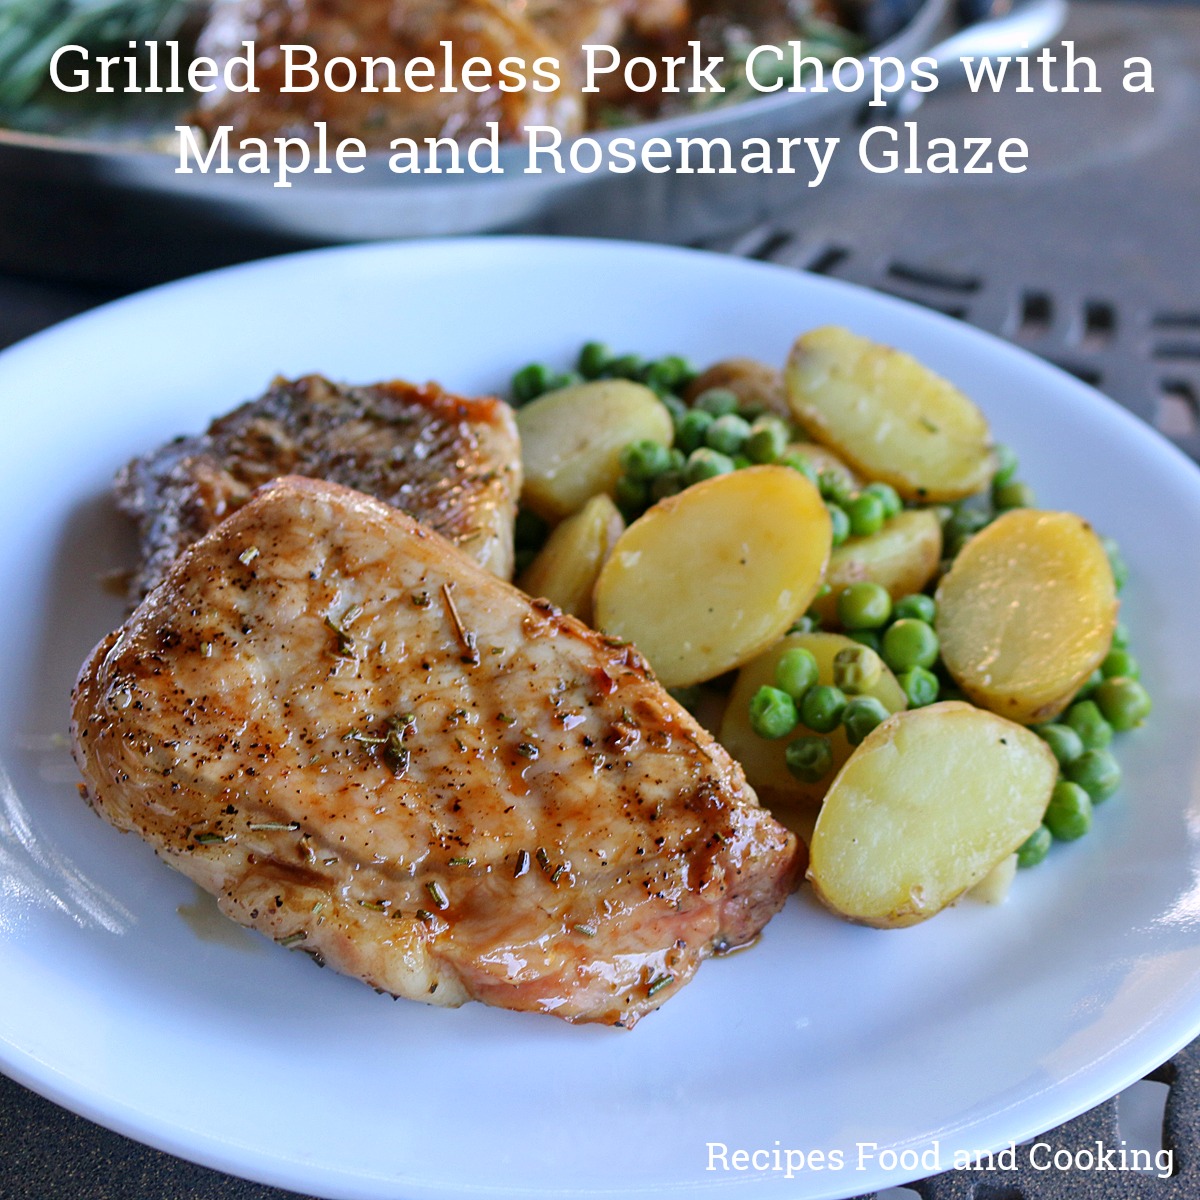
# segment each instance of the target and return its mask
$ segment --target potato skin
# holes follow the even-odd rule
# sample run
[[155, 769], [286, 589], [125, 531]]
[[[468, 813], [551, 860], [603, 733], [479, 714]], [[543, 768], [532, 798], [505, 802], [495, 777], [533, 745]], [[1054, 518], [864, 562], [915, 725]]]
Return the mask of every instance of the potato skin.
[[996, 469], [989, 428], [981, 412], [962, 392], [910, 356], [857, 335], [841, 327], [826, 326], [801, 336], [792, 348], [785, 371], [789, 402], [794, 416], [814, 439], [832, 447], [864, 476], [891, 484], [905, 500], [924, 502], [954, 501], [978, 492], [988, 485]]
[[691, 405], [705, 391], [717, 388], [730, 390], [738, 397], [740, 406], [762, 405], [769, 411], [786, 418], [791, 416], [782, 373], [776, 368], [755, 359], [737, 357], [716, 362], [701, 372], [685, 390], [684, 399]]
[[868, 735], [844, 766], [827, 795], [813, 833], [807, 876], [820, 900], [834, 912], [854, 922], [884, 929], [903, 928], [930, 918], [978, 883], [1018, 848], [1039, 825], [1058, 774], [1058, 764], [1048, 746], [1030, 730], [963, 702], [949, 701], [893, 715]]
[[783, 466], [757, 466], [711, 478], [654, 505], [624, 532], [601, 572], [595, 590], [595, 618], [598, 629], [635, 644], [666, 687], [683, 686], [711, 679], [750, 660], [777, 640], [806, 609], [819, 587], [831, 548], [832, 532], [828, 511], [816, 488], [800, 473]]
[[975, 703], [1024, 725], [1049, 721], [1060, 713], [1108, 653], [1117, 618], [1118, 602], [1112, 573], [1102, 542], [1084, 519], [1072, 513], [1018, 509], [1003, 514], [968, 541], [937, 588], [938, 613], [936, 623], [944, 663], [960, 689]]

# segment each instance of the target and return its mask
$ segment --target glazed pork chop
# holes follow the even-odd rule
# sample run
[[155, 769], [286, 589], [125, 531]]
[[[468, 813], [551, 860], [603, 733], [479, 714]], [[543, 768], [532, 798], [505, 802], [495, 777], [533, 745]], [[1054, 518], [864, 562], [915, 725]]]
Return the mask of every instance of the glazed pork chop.
[[213, 422], [203, 435], [176, 439], [123, 467], [116, 480], [117, 505], [139, 525], [141, 561], [129, 591], [138, 599], [160, 582], [181, 550], [247, 501], [256, 488], [279, 476], [292, 474], [332, 480], [395, 505], [448, 538], [483, 566], [506, 579], [513, 571], [513, 527], [521, 484], [519, 440], [510, 408], [497, 399], [462, 399], [431, 384], [421, 387], [397, 381], [353, 388], [311, 374], [294, 381], [276, 379], [265, 394]]
[[758, 805], [738, 765], [654, 680], [637, 653], [503, 583], [397, 509], [333, 484], [291, 477], [272, 484], [187, 551], [126, 624], [101, 642], [83, 668], [73, 699], [74, 752], [94, 808], [120, 829], [142, 834], [161, 856], [213, 894], [230, 917], [390, 993], [452, 1007], [472, 998], [502, 1007], [628, 1027], [679, 989], [708, 954], [751, 941], [789, 894], [798, 867], [797, 840]]

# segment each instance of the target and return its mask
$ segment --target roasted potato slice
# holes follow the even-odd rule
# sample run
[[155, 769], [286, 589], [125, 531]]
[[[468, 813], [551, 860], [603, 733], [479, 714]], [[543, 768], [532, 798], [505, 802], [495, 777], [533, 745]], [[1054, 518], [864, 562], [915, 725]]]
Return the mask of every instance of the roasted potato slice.
[[601, 572], [595, 591], [595, 616], [598, 629], [636, 644], [666, 687], [681, 686], [709, 680], [753, 658], [781, 636], [807, 608], [819, 587], [831, 547], [831, 523], [817, 489], [801, 474], [787, 467], [762, 465], [711, 478], [653, 506], [624, 532]]
[[960, 689], [974, 702], [1022, 724], [1045, 722], [1059, 714], [1108, 653], [1119, 607], [1111, 567], [1100, 539], [1082, 517], [1069, 513], [1016, 509], [1002, 515], [968, 541], [939, 585], [937, 627], [943, 661]]
[[1040, 824], [1059, 770], [1049, 746], [1029, 730], [963, 702], [944, 702], [894, 715], [873, 730], [850, 757], [827, 794], [813, 834], [808, 875], [819, 898], [836, 913], [854, 921], [882, 928], [897, 928], [918, 923], [942, 910], [1008, 858]]
[[792, 413], [813, 438], [832, 447], [865, 477], [890, 483], [904, 499], [915, 501], [952, 501], [976, 493], [988, 485], [995, 470], [988, 424], [978, 409], [962, 392], [908, 355], [856, 335], [842, 327], [820, 328], [798, 338], [788, 358], [785, 376]]
[[[762, 797], [771, 795], [811, 806], [820, 802], [852, 749], [842, 728], [827, 736], [833, 757], [833, 768], [824, 780], [814, 783], [801, 782], [788, 770], [785, 760], [786, 745], [790, 739], [766, 740], [754, 733], [749, 720], [750, 702], [761, 686], [774, 686], [776, 665], [785, 652], [793, 648], [804, 648], [812, 653], [818, 665], [818, 684], [834, 684], [834, 661], [838, 652], [856, 645], [850, 638], [837, 633], [815, 632], [791, 634], [742, 667], [730, 696], [717, 739], [743, 766], [748, 780]], [[891, 713], [903, 710], [907, 703], [906, 694], [885, 664], [879, 681], [868, 693], [882, 702]], [[801, 726], [797, 728], [796, 737], [811, 732]]]
[[861, 581], [875, 582], [887, 589], [893, 599], [923, 590], [936, 574], [941, 560], [943, 545], [941, 524], [934, 511], [915, 509], [901, 512], [888, 521], [878, 533], [864, 537], [853, 537], [833, 549], [825, 579], [831, 590], [815, 600], [812, 607], [826, 627], [838, 627], [837, 597], [844, 588]]
[[740, 357], [720, 361], [707, 368], [696, 377], [686, 390], [684, 398], [690, 405], [705, 391], [717, 388], [731, 390], [737, 397], [741, 406], [761, 405], [769, 411], [786, 418], [791, 416], [782, 373], [776, 368], [755, 359]]
[[523, 500], [531, 510], [553, 523], [574, 513], [595, 494], [612, 493], [621, 473], [620, 452], [628, 443], [649, 439], [670, 446], [675, 432], [670, 414], [650, 388], [627, 380], [616, 379], [595, 381], [550, 392], [519, 409], [515, 416], [521, 441], [524, 478]]
[[518, 580], [518, 585], [531, 596], [547, 598], [563, 611], [572, 614], [590, 625], [592, 618], [592, 594], [599, 572], [625, 527], [625, 523], [614, 502], [605, 493], [593, 497], [576, 513], [562, 521], [552, 532], [541, 551]]

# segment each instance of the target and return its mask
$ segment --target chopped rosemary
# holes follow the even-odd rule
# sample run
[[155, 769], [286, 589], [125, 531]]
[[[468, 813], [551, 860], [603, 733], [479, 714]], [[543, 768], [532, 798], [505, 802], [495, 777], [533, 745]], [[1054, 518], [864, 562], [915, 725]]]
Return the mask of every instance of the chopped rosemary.
[[238, 556], [240, 562], [244, 565], [249, 565], [259, 556], [260, 552], [256, 546], [250, 546]]
[[503, 724], [510, 727], [516, 724], [517, 718], [505, 713], [500, 713], [497, 719]]
[[536, 850], [535, 856], [539, 866], [544, 871], [550, 871], [550, 862], [548, 854], [544, 848], [540, 847]]
[[432, 880], [427, 883], [426, 888], [438, 908], [443, 910], [449, 907], [449, 901], [439, 884], [436, 880]]
[[431, 598], [427, 592], [416, 593], [412, 597], [412, 603], [419, 608], [426, 608], [430, 606], [431, 602]]
[[463, 662], [478, 666], [479, 660], [476, 636], [473, 632], [467, 631], [462, 621], [453, 598], [453, 585], [449, 583], [443, 583], [442, 592], [457, 635], [464, 650]]
[[252, 831], [295, 831], [299, 830], [300, 826], [298, 822], [251, 822], [247, 827]]
[[551, 883], [556, 884], [565, 870], [565, 864], [559, 864], [555, 869], [551, 876]]
[[386, 912], [391, 901], [364, 900], [360, 900], [359, 905], [370, 910], [380, 912]]
[[518, 879], [528, 872], [530, 865], [530, 856], [527, 850], [522, 849], [518, 854], [514, 875]]
[[589, 923], [580, 923], [573, 926], [573, 930], [583, 936], [588, 938], [596, 936], [598, 931], [596, 925]]
[[306, 931], [299, 931], [299, 932], [289, 935], [278, 940], [278, 944], [285, 948], [289, 948], [306, 940], [308, 935]]
[[647, 993], [648, 997], [652, 997], [664, 988], [674, 982], [674, 976], [669, 974], [664, 974], [652, 980], [649, 984]]
[[521, 742], [516, 748], [519, 755], [532, 761], [537, 759], [539, 755], [538, 748], [533, 744], [526, 742]]
[[472, 857], [467, 857], [454, 857], [449, 860], [448, 865], [452, 867], [459, 867], [461, 866], [470, 867], [475, 865], [476, 859]]
[[229, 840], [227, 836], [219, 833], [211, 832], [206, 832], [195, 835], [194, 840], [200, 844], [223, 844]]
[[435, 919], [434, 914], [423, 908], [418, 908], [415, 915], [418, 919], [427, 924], [432, 923]]
[[368, 746], [383, 745], [388, 741], [388, 737], [369, 734], [363, 732], [359, 730], [355, 729], [344, 735], [343, 740], [357, 742], [362, 745]]
[[335, 635], [337, 639], [337, 647], [335, 653], [337, 657], [348, 658], [354, 657], [352, 636], [340, 625], [330, 617], [325, 617], [325, 624]]

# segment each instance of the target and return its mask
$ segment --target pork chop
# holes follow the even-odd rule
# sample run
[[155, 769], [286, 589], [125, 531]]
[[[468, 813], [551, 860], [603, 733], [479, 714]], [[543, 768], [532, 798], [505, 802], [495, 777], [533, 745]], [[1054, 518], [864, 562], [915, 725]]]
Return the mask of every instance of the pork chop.
[[176, 439], [123, 467], [115, 483], [119, 507], [139, 525], [141, 562], [131, 584], [131, 595], [139, 599], [161, 580], [179, 552], [248, 500], [257, 486], [290, 473], [332, 480], [379, 498], [437, 530], [495, 574], [508, 579], [513, 570], [513, 526], [521, 484], [519, 440], [510, 408], [499, 400], [456, 397], [432, 384], [420, 387], [398, 381], [351, 388], [312, 374], [293, 381], [277, 379], [263, 396], [214, 421], [203, 435]]
[[629, 1027], [679, 989], [711, 953], [749, 942], [786, 900], [798, 867], [796, 839], [759, 806], [738, 764], [657, 684], [636, 652], [483, 572], [435, 533], [371, 498], [325, 482], [288, 478], [271, 485], [184, 554], [127, 623], [101, 642], [83, 668], [73, 699], [74, 752], [94, 808], [120, 829], [140, 833], [170, 863], [215, 895], [227, 916], [390, 993], [452, 1007], [472, 998], [503, 1007]]

